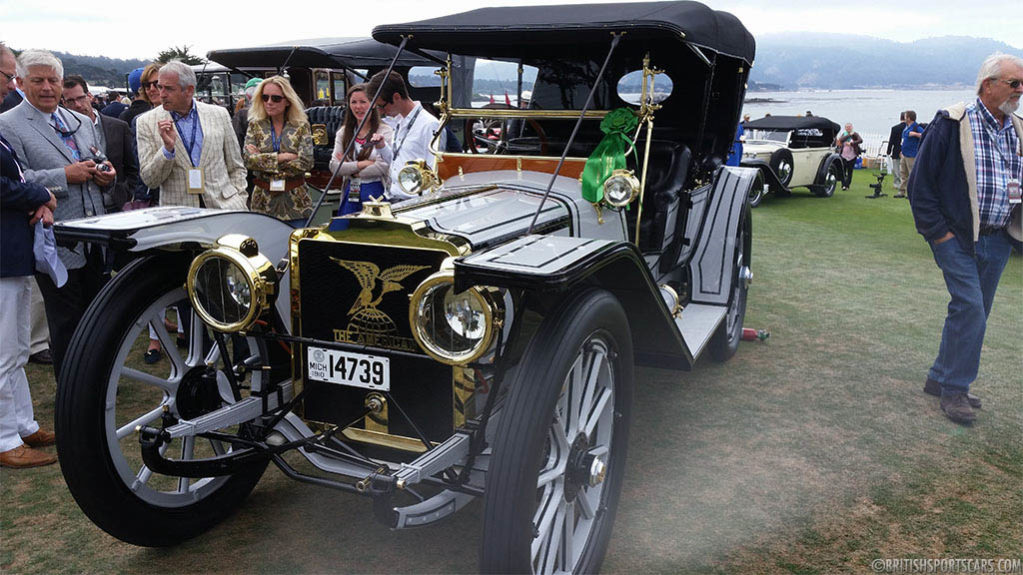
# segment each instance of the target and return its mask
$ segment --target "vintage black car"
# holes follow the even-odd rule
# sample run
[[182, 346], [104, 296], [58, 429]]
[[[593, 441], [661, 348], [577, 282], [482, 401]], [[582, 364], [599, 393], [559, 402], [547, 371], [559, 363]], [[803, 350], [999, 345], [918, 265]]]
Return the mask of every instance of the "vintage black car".
[[[418, 196], [402, 203], [366, 202], [362, 212], [336, 219], [348, 225], [297, 229], [260, 214], [166, 207], [59, 224], [60, 242], [94, 241], [141, 256], [114, 277], [90, 308], [77, 331], [59, 385], [55, 419], [61, 468], [75, 501], [98, 526], [119, 539], [144, 546], [174, 545], [218, 524], [243, 502], [270, 462], [291, 478], [372, 499], [376, 518], [395, 529], [426, 525], [450, 516], [475, 498], [484, 499], [480, 569], [489, 572], [595, 572], [605, 555], [623, 482], [636, 365], [689, 370], [704, 353], [723, 362], [737, 351], [750, 286], [752, 221], [747, 199], [757, 171], [725, 166], [754, 54], [754, 40], [736, 18], [692, 1], [483, 9], [416, 23], [377, 27], [373, 38], [411, 50], [518, 62], [538, 69], [528, 107], [482, 110], [458, 107], [449, 63], [443, 74], [442, 125], [483, 117], [501, 121], [504, 143], [485, 154], [437, 152], [437, 171], [413, 161], [398, 176], [402, 187]], [[145, 368], [130, 359], [143, 351], [151, 326], [168, 351], [169, 365]], [[188, 348], [177, 351], [167, 309], [177, 307]], [[619, 87], [637, 86], [639, 104], [629, 104]], [[671, 93], [658, 104], [650, 95], [664, 92], [665, 75], [673, 78]]]
[[824, 117], [810, 116], [768, 116], [763, 118], [744, 123], [745, 141], [741, 166], [759, 169], [760, 178], [751, 193], [750, 202], [753, 207], [759, 204], [768, 191], [781, 195], [788, 195], [792, 188], [805, 186], [818, 197], [832, 197], [843, 174], [843, 168], [840, 158], [833, 148], [840, 126]]

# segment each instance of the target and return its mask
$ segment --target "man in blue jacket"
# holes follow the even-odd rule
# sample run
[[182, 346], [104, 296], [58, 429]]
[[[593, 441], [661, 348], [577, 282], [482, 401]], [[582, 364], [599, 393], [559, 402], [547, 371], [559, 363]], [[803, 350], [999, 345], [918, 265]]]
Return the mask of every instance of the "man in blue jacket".
[[1020, 186], [1023, 175], [1023, 119], [1016, 115], [1023, 92], [1023, 58], [999, 54], [990, 57], [982, 64], [977, 81], [978, 100], [969, 104], [960, 104], [938, 112], [928, 129], [907, 186], [916, 227], [929, 243], [951, 296], [938, 354], [926, 380], [924, 392], [941, 396], [940, 408], [952, 421], [968, 424], [975, 420], [981, 400], [969, 393], [971, 383], [976, 379], [987, 320], [1001, 274], [1011, 253], [1011, 238], [1022, 240]]
[[[30, 277], [35, 271], [33, 251], [33, 226], [39, 219], [52, 226], [56, 198], [41, 185], [26, 183], [16, 155], [7, 140], [0, 133], [0, 466], [18, 468], [53, 464], [57, 457], [36, 448], [54, 444], [54, 434], [41, 429], [34, 419], [32, 402], [24, 366], [28, 360], [30, 345], [30, 321], [29, 314], [31, 299]], [[0, 43], [0, 71], [6, 76], [0, 87], [0, 100], [13, 88], [14, 56], [6, 46]]]

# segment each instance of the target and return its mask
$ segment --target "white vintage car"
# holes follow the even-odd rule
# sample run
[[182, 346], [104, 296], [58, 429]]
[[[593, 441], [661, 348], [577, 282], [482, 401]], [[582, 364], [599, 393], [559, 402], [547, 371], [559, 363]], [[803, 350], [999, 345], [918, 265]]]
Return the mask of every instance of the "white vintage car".
[[741, 166], [759, 169], [759, 177], [750, 196], [750, 205], [756, 207], [769, 191], [779, 195], [788, 195], [794, 187], [805, 187], [819, 197], [829, 197], [833, 195], [843, 174], [843, 165], [833, 146], [840, 125], [822, 117], [780, 116], [769, 116], [743, 124], [745, 136]]
[[[570, 6], [488, 8], [416, 23], [378, 27], [373, 38], [422, 54], [428, 50], [522, 63], [538, 69], [528, 108], [459, 109], [451, 55], [442, 70], [441, 126], [471, 125], [480, 117], [500, 123], [500, 143], [483, 146], [470, 142], [462, 153], [436, 150], [436, 171], [419, 161], [404, 167], [398, 181], [415, 198], [401, 203], [366, 202], [361, 212], [333, 219], [329, 225], [295, 230], [275, 219], [255, 213], [164, 207], [62, 223], [56, 229], [62, 243], [94, 242], [139, 255], [109, 282], [81, 321], [59, 381], [55, 415], [61, 471], [80, 508], [108, 534], [137, 545], [164, 547], [201, 535], [242, 504], [271, 462], [290, 478], [372, 500], [375, 517], [394, 529], [422, 526], [447, 518], [476, 498], [483, 498], [480, 568], [485, 572], [590, 573], [599, 570], [608, 545], [625, 472], [634, 379], [634, 365], [690, 370], [704, 353], [722, 362], [734, 355], [740, 339], [751, 272], [752, 220], [747, 200], [757, 171], [725, 166], [754, 52], [754, 40], [735, 17], [691, 1]], [[170, 360], [149, 368], [130, 361], [147, 343], [152, 327]], [[179, 351], [165, 323], [175, 306], [187, 347]], [[629, 73], [641, 86], [639, 103], [630, 103], [618, 90]], [[663, 74], [674, 78], [672, 93], [658, 104], [648, 95], [665, 92]]]

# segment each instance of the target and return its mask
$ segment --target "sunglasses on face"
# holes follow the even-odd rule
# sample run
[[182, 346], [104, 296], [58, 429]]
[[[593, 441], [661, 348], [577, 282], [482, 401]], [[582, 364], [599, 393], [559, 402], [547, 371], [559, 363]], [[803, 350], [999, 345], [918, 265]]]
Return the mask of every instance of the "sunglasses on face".
[[1014, 90], [1019, 88], [1023, 84], [1023, 80], [1017, 79], [1010, 80], [998, 79], [1010, 86]]
[[6, 78], [8, 82], [12, 81], [17, 77], [14, 75], [12, 75], [0, 70], [0, 74], [1, 74]]
[[285, 98], [281, 95], [275, 95], [261, 94], [261, 98], [263, 102], [271, 101], [275, 103], [281, 103]]
[[145, 82], [141, 82], [141, 85], [143, 89], [156, 88], [158, 88], [158, 81], [154, 80], [154, 81]]

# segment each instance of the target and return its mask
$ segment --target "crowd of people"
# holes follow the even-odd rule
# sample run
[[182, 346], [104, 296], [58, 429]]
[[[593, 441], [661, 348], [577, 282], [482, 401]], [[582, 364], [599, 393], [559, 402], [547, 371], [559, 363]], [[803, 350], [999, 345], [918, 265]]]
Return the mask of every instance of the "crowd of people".
[[[177, 61], [140, 67], [129, 74], [130, 101], [99, 101], [81, 76], [65, 76], [61, 61], [46, 50], [27, 50], [16, 56], [0, 43], [0, 69], [4, 76], [0, 96], [8, 110], [0, 115], [0, 147], [3, 169], [2, 279], [0, 286], [0, 466], [17, 468], [54, 464], [55, 456], [41, 449], [54, 443], [54, 434], [35, 423], [24, 365], [35, 356], [33, 322], [46, 324], [40, 361], [52, 363], [55, 376], [59, 375], [74, 332], [88, 305], [121, 262], [97, 245], [56, 246], [50, 226], [55, 222], [151, 206], [187, 206], [256, 211], [301, 228], [314, 212], [304, 174], [313, 166], [313, 136], [303, 103], [286, 77], [253, 78], [246, 86], [246, 104], [232, 119], [225, 108], [200, 102], [195, 97], [197, 78], [191, 67]], [[337, 134], [330, 166], [344, 182], [339, 214], [355, 213], [369, 199], [399, 201], [408, 197], [397, 184], [397, 169], [412, 158], [433, 159], [428, 147], [440, 122], [411, 97], [401, 75], [391, 71], [349, 89], [344, 120]], [[150, 343], [142, 359], [148, 364], [163, 361], [163, 350], [155, 329], [150, 325]], [[187, 300], [175, 304], [177, 337], [187, 345], [183, 328], [190, 314]], [[37, 288], [42, 306], [33, 306], [33, 293]], [[374, 107], [370, 100], [379, 90], [380, 96]]]

